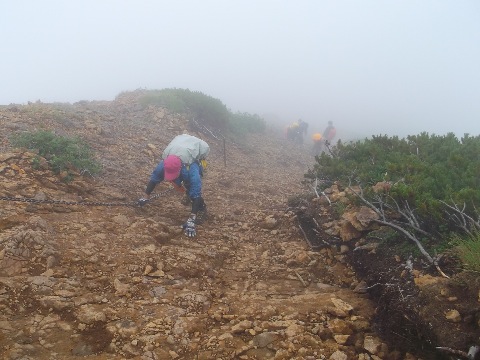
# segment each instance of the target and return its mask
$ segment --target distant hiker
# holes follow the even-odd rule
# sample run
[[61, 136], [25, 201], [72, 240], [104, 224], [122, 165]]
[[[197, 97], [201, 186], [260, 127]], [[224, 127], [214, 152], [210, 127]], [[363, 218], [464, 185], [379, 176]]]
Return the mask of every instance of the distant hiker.
[[328, 121], [328, 125], [323, 134], [324, 141], [328, 141], [328, 143], [332, 143], [331, 142], [336, 135], [336, 130], [334, 126], [332, 121]]
[[195, 226], [197, 218], [197, 213], [206, 211], [206, 206], [202, 196], [202, 179], [204, 168], [206, 164], [205, 160], [210, 150], [209, 145], [204, 141], [196, 137], [187, 134], [183, 134], [175, 137], [168, 145], [165, 149], [162, 155], [162, 159], [152, 173], [148, 184], [145, 191], [147, 197], [139, 199], [138, 203], [142, 206], [149, 201], [150, 196], [156, 185], [164, 180], [172, 182], [176, 186], [187, 191], [187, 195], [192, 203], [191, 212], [186, 222], [183, 226], [185, 234], [189, 237], [196, 237], [196, 230]]
[[308, 123], [305, 122], [301, 119], [299, 119], [298, 122], [299, 126], [298, 131], [298, 142], [301, 144], [303, 144], [303, 137], [307, 135], [308, 127]]
[[334, 126], [332, 121], [328, 121], [328, 125], [326, 129], [324, 130], [323, 134], [314, 134], [318, 139], [318, 135], [322, 136], [321, 137], [320, 140], [315, 140], [312, 136], [312, 140], [314, 141], [314, 155], [318, 155], [325, 151], [326, 146], [330, 145], [336, 134], [336, 130]]
[[323, 147], [323, 137], [321, 133], [314, 133], [312, 136], [313, 145], [312, 150], [314, 156], [315, 156], [319, 155], [322, 151]]
[[297, 144], [303, 144], [303, 136], [307, 134], [308, 125], [307, 123], [300, 119], [298, 121], [291, 124], [287, 129], [287, 139], [292, 141]]
[[286, 134], [287, 141], [288, 140], [292, 140], [291, 141], [295, 142], [296, 136], [297, 138], [298, 128], [299, 126], [297, 122], [295, 122], [293, 123], [287, 127]]

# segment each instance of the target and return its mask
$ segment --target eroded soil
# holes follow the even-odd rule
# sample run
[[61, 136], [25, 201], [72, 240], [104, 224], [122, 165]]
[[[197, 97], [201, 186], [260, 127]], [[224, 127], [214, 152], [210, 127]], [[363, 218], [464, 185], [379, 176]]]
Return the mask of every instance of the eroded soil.
[[[3, 146], [0, 155], [0, 196], [37, 199], [37, 203], [0, 201], [0, 355], [6, 359], [122, 359], [126, 358], [147, 359], [418, 359], [413, 348], [409, 353], [382, 338], [382, 329], [377, 329], [373, 321], [377, 314], [367, 292], [358, 290], [362, 280], [354, 272], [340, 246], [311, 248], [298, 221], [298, 209], [289, 208], [288, 198], [310, 191], [302, 185], [303, 175], [312, 162], [309, 152], [285, 142], [275, 134], [255, 136], [223, 146], [222, 141], [192, 131], [186, 119], [157, 108], [140, 109], [131, 98], [122, 97], [113, 102], [85, 102], [74, 104], [35, 104], [5, 107], [0, 114]], [[209, 142], [212, 150], [204, 180], [204, 197], [209, 209], [209, 219], [199, 227], [196, 239], [185, 238], [180, 228], [190, 209], [181, 203], [182, 195], [162, 184], [155, 189], [162, 196], [143, 207], [135, 206], [163, 149], [174, 136], [186, 131]], [[12, 149], [8, 142], [8, 133], [39, 128], [51, 129], [61, 135], [78, 135], [92, 144], [103, 166], [102, 174], [94, 178], [84, 175], [67, 184], [45, 167], [32, 168], [33, 153]], [[47, 203], [51, 200], [96, 202], [103, 205], [68, 205]]]

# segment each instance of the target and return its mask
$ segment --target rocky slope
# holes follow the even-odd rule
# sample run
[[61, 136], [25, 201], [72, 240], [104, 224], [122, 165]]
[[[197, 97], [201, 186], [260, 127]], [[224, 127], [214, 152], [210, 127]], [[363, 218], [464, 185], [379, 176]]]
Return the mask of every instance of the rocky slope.
[[[36, 199], [34, 203], [0, 200], [0, 357], [8, 359], [198, 359], [418, 359], [416, 355], [395, 349], [395, 344], [387, 345], [373, 323], [375, 307], [348, 262], [348, 246], [328, 246], [313, 252], [298, 225], [298, 210], [287, 207], [288, 198], [308, 190], [301, 185], [303, 175], [312, 160], [307, 151], [293, 147], [275, 136], [253, 136], [244, 141], [226, 144], [206, 135], [191, 132], [186, 119], [158, 108], [140, 109], [133, 98], [125, 95], [112, 102], [85, 102], [73, 104], [36, 104], [3, 107], [0, 111], [1, 146], [0, 159], [0, 197]], [[185, 238], [180, 229], [190, 210], [181, 203], [182, 196], [163, 184], [155, 190], [162, 196], [143, 207], [135, 206], [164, 147], [176, 135], [186, 131], [205, 139], [212, 149], [204, 181], [204, 196], [210, 212], [209, 220], [199, 226], [197, 239]], [[94, 178], [86, 174], [66, 184], [44, 166], [32, 169], [32, 152], [12, 149], [7, 136], [14, 131], [52, 128], [59, 135], [79, 135], [94, 148], [103, 166], [101, 175]], [[49, 203], [52, 200], [95, 203], [87, 206]]]

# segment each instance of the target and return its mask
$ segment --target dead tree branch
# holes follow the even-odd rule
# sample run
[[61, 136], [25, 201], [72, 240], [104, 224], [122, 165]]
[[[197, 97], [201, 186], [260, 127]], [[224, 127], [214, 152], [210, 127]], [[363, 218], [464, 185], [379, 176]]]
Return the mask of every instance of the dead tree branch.
[[464, 203], [462, 208], [460, 209], [458, 205], [452, 200], [453, 205], [449, 204], [444, 201], [441, 201], [447, 208], [453, 211], [453, 213], [448, 213], [458, 227], [462, 229], [464, 232], [470, 236], [474, 236], [471, 230], [476, 230], [476, 231], [480, 230], [480, 220], [476, 220], [465, 212], [466, 204]]
[[431, 238], [432, 236], [431, 234], [421, 229], [421, 225], [416, 217], [413, 209], [412, 209], [407, 201], [404, 202], [403, 207], [392, 197], [390, 195], [389, 198], [396, 205], [394, 207], [384, 202], [381, 198], [377, 197], [382, 213], [384, 207], [390, 210], [395, 211], [401, 215], [406, 221], [404, 222], [394, 221], [390, 221], [398, 224], [401, 226], [409, 227], [415, 231]]
[[[391, 228], [404, 235], [408, 239], [414, 243], [420, 251], [422, 255], [426, 258], [429, 264], [433, 265], [442, 276], [448, 278], [448, 277], [440, 268], [438, 264], [438, 260], [436, 257], [432, 257], [425, 249], [419, 239], [415, 236], [414, 232], [407, 230], [405, 226], [409, 227], [413, 230], [422, 233], [426, 233], [420, 229], [420, 225], [414, 215], [413, 211], [407, 203], [403, 208], [395, 201], [396, 208], [389, 205], [378, 196], [376, 198], [378, 206], [366, 199], [362, 187], [359, 188], [359, 192], [354, 190], [349, 184], [349, 189], [365, 204], [373, 210], [378, 215], [380, 219], [372, 220], [380, 224]], [[385, 207], [389, 209], [394, 210], [407, 220], [405, 223], [397, 223], [388, 219], [385, 211]]]
[[380, 220], [373, 220], [378, 223], [392, 228], [397, 231], [401, 233], [405, 236], [410, 240], [416, 244], [422, 254], [427, 259], [429, 263], [434, 264], [435, 264], [435, 261], [431, 255], [426, 251], [421, 243], [415, 236], [405, 229], [400, 226], [395, 224], [391, 222]]
[[320, 197], [317, 190], [318, 182], [318, 178], [315, 178], [315, 183], [313, 187], [313, 189], [315, 193], [317, 198], [319, 198]]
[[295, 273], [298, 279], [300, 280], [304, 287], [308, 287], [308, 284], [306, 283], [298, 272], [299, 271], [294, 270]]
[[444, 352], [452, 355], [459, 356], [464, 359], [470, 360], [474, 360], [478, 358], [478, 356], [480, 353], [480, 347], [478, 346], [471, 346], [469, 349], [468, 353], [463, 351], [454, 349], [447, 347], [437, 347], [435, 348]]
[[331, 201], [324, 191], [321, 192], [321, 193], [327, 200], [330, 206], [332, 204]]
[[[317, 198], [321, 197], [320, 196], [317, 190], [318, 186], [318, 179], [316, 176], [314, 185], [312, 187], [315, 193]], [[324, 191], [321, 191], [321, 195], [325, 196], [330, 206], [332, 204], [331, 201]]]
[[[308, 244], [310, 245], [311, 243], [306, 233], [300, 224], [298, 225], [307, 243]], [[321, 241], [327, 245], [331, 246], [330, 245], [332, 244], [330, 244], [324, 240], [322, 238]], [[315, 232], [318, 234], [316, 231]]]

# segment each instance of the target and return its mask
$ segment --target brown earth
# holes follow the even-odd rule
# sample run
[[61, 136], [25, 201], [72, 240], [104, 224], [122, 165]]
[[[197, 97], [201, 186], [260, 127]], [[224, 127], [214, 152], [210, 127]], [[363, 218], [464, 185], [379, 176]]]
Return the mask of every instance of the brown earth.
[[[253, 136], [237, 143], [228, 141], [224, 152], [223, 141], [190, 130], [187, 119], [158, 108], [140, 109], [133, 93], [120, 96], [113, 102], [84, 102], [73, 104], [34, 104], [3, 107], [0, 111], [1, 146], [0, 157], [0, 197], [36, 199], [31, 203], [3, 199], [0, 203], [0, 356], [6, 359], [231, 359], [398, 359], [440, 358], [431, 354], [431, 347], [452, 345], [464, 350], [478, 339], [473, 337], [445, 345], [431, 342], [432, 329], [425, 329], [425, 341], [406, 347], [411, 340], [396, 343], [384, 325], [386, 304], [372, 302], [368, 291], [378, 289], [367, 277], [373, 267], [360, 267], [357, 254], [369, 261], [376, 251], [352, 249], [359, 247], [358, 238], [339, 239], [355, 232], [336, 222], [330, 206], [319, 200], [304, 203], [298, 195], [313, 192], [302, 184], [303, 175], [313, 161], [308, 152], [285, 142], [276, 134]], [[173, 137], [186, 131], [203, 138], [212, 148], [204, 181], [204, 197], [209, 209], [209, 219], [198, 227], [198, 236], [192, 240], [183, 235], [180, 227], [190, 210], [181, 203], [182, 196], [163, 184], [155, 189], [162, 196], [143, 207], [135, 206], [163, 149]], [[58, 135], [79, 135], [93, 147], [103, 166], [103, 172], [94, 178], [85, 173], [67, 184], [50, 172], [44, 161], [33, 169], [34, 154], [10, 147], [8, 136], [14, 131], [52, 128]], [[447, 304], [432, 315], [441, 317], [434, 326], [445, 326], [445, 312], [458, 309], [460, 315], [447, 324], [459, 331], [471, 326], [478, 332], [478, 291], [472, 302], [469, 317], [459, 303], [453, 288], [435, 278], [429, 283], [437, 285], [432, 289], [422, 285], [420, 294], [438, 291], [439, 304]], [[419, 282], [428, 275], [421, 273], [411, 277], [412, 294], [418, 294]], [[56, 204], [50, 200], [94, 203], [88, 206]], [[322, 246], [311, 248], [312, 231], [324, 241]], [[316, 216], [323, 230], [316, 233], [311, 222]], [[329, 197], [341, 199], [340, 190], [333, 188]], [[404, 260], [400, 259], [395, 263], [399, 269]]]

